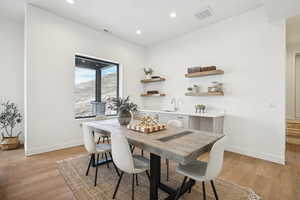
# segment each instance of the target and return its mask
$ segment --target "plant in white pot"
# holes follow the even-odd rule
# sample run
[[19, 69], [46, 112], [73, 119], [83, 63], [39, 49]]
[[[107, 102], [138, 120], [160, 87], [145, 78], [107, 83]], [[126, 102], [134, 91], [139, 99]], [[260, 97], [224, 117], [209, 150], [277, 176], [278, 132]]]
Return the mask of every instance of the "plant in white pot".
[[148, 79], [151, 79], [151, 76], [153, 72], [153, 69], [148, 67], [146, 68], [144, 68], [144, 72], [146, 77], [144, 78]]
[[128, 96], [127, 98], [115, 97], [110, 97], [106, 99], [106, 102], [108, 106], [108, 109], [116, 110], [118, 114], [118, 118], [120, 125], [128, 125], [130, 122], [132, 118], [132, 112], [138, 111], [137, 110], [137, 105], [130, 101]]
[[23, 131], [20, 131], [16, 133], [14, 130], [16, 126], [22, 122], [22, 116], [16, 104], [12, 102], [8, 101], [6, 102], [1, 104], [0, 107], [0, 129], [2, 137], [2, 142], [1, 140], [0, 146], [2, 150], [9, 150], [18, 148], [20, 144], [19, 137], [22, 132]]

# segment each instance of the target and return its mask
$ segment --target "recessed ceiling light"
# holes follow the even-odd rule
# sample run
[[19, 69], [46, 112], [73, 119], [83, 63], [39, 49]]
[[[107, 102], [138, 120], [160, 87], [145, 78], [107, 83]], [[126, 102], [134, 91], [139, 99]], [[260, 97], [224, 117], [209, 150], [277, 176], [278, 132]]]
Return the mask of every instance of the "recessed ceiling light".
[[171, 12], [170, 14], [170, 18], [176, 18], [177, 15], [176, 12]]
[[139, 30], [136, 30], [136, 34], [139, 35], [141, 34], [141, 30], [137, 29]]
[[73, 0], [66, 0], [66, 2], [70, 4], [74, 4], [76, 2]]

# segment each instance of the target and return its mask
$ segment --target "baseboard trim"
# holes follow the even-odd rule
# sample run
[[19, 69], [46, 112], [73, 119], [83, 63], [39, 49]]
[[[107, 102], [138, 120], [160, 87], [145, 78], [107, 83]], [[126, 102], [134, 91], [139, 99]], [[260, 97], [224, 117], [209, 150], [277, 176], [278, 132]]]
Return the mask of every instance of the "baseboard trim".
[[245, 155], [251, 157], [252, 157], [269, 161], [284, 165], [285, 164], [285, 160], [284, 157], [281, 157], [269, 154], [256, 152], [248, 151], [238, 147], [231, 146], [227, 146], [226, 149], [226, 150], [231, 152], [240, 154]]
[[79, 146], [83, 144], [83, 141], [81, 140], [75, 140], [77, 141], [73, 141], [65, 143], [53, 145], [44, 147], [32, 148], [30, 149], [29, 147], [25, 153], [26, 156], [29, 156], [44, 153], [53, 151], [58, 150], [64, 149], [72, 147]]

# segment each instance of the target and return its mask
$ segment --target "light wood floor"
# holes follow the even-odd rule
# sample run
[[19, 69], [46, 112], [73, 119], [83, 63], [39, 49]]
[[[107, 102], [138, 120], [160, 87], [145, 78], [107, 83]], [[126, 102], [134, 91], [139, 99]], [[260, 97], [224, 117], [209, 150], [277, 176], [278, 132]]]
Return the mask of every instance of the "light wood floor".
[[[82, 146], [68, 149], [43, 154], [29, 157], [25, 157], [22, 149], [4, 152], [0, 152], [0, 200], [10, 200], [33, 200], [37, 199], [42, 200], [57, 200], [64, 199], [62, 200], [75, 199], [56, 167], [56, 161], [75, 156], [85, 152]], [[233, 182], [240, 185], [252, 188], [257, 193], [262, 196], [264, 200], [300, 200], [300, 145], [287, 145], [287, 163], [285, 166], [228, 152], [225, 153], [224, 167], [222, 172], [220, 178]], [[200, 158], [205, 160], [207, 156], [205, 155]]]

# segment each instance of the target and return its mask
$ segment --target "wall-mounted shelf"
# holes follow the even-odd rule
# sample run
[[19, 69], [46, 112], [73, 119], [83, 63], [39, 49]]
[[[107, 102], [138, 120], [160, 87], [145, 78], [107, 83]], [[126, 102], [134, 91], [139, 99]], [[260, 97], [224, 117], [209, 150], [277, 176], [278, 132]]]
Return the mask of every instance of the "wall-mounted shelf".
[[153, 97], [166, 96], [166, 94], [141, 94], [142, 97]]
[[202, 92], [198, 93], [188, 92], [184, 94], [187, 96], [224, 96], [224, 92]]
[[167, 79], [160, 77], [162, 78], [148, 79], [141, 80], [142, 83], [146, 83], [157, 82], [164, 81]]
[[185, 74], [185, 77], [189, 78], [198, 77], [209, 76], [213, 75], [217, 75], [224, 74], [224, 71], [219, 69], [217, 70], [209, 71], [201, 72], [197, 72]]

